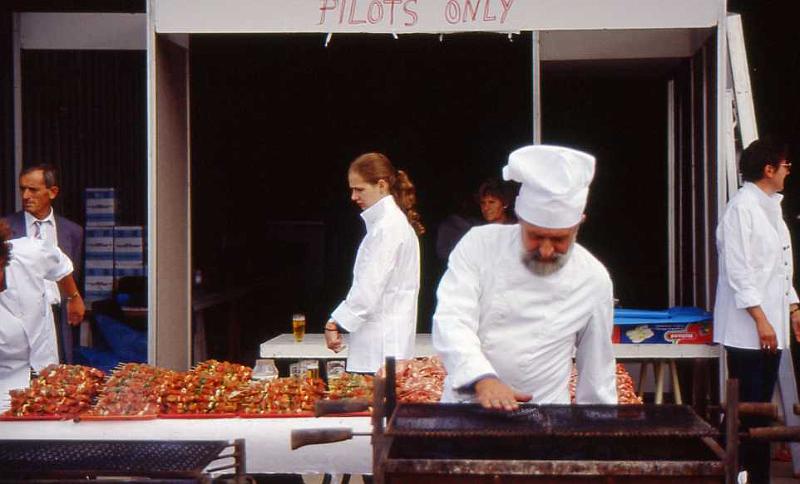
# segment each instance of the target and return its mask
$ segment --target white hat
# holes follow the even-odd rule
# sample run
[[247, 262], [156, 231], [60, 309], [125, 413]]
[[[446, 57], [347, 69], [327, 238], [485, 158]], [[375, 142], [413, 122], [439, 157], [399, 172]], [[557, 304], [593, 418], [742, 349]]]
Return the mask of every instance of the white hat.
[[524, 221], [543, 228], [569, 228], [579, 223], [583, 214], [588, 195], [589, 186], [594, 174], [595, 158], [587, 153], [564, 147], [543, 145], [534, 145], [517, 149], [509, 155], [508, 163], [503, 169], [503, 179], [516, 181], [522, 184], [519, 194], [516, 199], [515, 212]]

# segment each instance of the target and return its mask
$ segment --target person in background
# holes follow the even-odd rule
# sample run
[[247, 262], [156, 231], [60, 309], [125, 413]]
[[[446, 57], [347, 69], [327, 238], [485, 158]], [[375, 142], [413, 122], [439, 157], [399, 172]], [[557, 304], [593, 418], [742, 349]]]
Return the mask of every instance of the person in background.
[[346, 297], [333, 312], [324, 329], [327, 347], [336, 352], [343, 348], [341, 333], [350, 332], [347, 371], [363, 373], [374, 373], [381, 367], [386, 356], [406, 359], [414, 356], [414, 348], [420, 280], [420, 252], [418, 238], [425, 230], [415, 209], [416, 197], [414, 186], [405, 172], [396, 169], [385, 155], [378, 153], [367, 153], [358, 157], [349, 165], [348, 178], [352, 201], [360, 207], [367, 232], [358, 249], [354, 268], [352, 285]]
[[436, 253], [438, 258], [442, 261], [446, 261], [452, 250], [461, 238], [473, 227], [480, 223], [480, 219], [477, 215], [475, 208], [475, 197], [467, 190], [454, 189], [450, 194], [451, 198], [452, 213], [445, 217], [439, 225], [437, 229], [436, 240]]
[[486, 223], [511, 224], [516, 222], [512, 207], [513, 195], [511, 183], [507, 181], [501, 181], [496, 178], [489, 178], [480, 185], [478, 192], [478, 199], [482, 216]]
[[[28, 237], [41, 239], [58, 246], [72, 261], [76, 283], [83, 263], [83, 227], [55, 213], [53, 203], [60, 191], [57, 170], [50, 164], [37, 164], [29, 167], [22, 171], [19, 178], [19, 184], [23, 210], [6, 217], [12, 232], [11, 238]], [[46, 284], [48, 304], [52, 305], [60, 354], [60, 361], [72, 364], [74, 347], [77, 342], [73, 328], [69, 323], [66, 305], [62, 303], [57, 285], [48, 280]]]
[[67, 303], [69, 321], [75, 325], [83, 319], [85, 308], [72, 276], [73, 269], [71, 261], [59, 248], [42, 240], [24, 237], [10, 240], [11, 232], [5, 221], [0, 221], [0, 327], [0, 347], [0, 385], [9, 388], [19, 387], [23, 381], [26, 387], [30, 368], [39, 371], [49, 365], [58, 363], [51, 307], [44, 302], [47, 298], [44, 281], [55, 281]]
[[[771, 402], [777, 378], [782, 349], [789, 348], [790, 326], [800, 336], [800, 312], [797, 293], [793, 285], [793, 260], [790, 234], [783, 217], [781, 204], [785, 178], [789, 175], [791, 166], [784, 152], [769, 142], [757, 139], [743, 151], [740, 160], [740, 171], [744, 184], [729, 202], [716, 229], [719, 268], [714, 313], [714, 341], [725, 346], [729, 377], [739, 379], [739, 401], [752, 402]], [[753, 483], [768, 483], [770, 478], [770, 442], [745, 441], [740, 446], [740, 462]], [[765, 426], [769, 421], [762, 417], [742, 416], [742, 427]]]
[[512, 225], [491, 224], [473, 228], [461, 240], [450, 255], [448, 268], [437, 290], [438, 303], [433, 319], [433, 344], [447, 371], [442, 401], [477, 401], [485, 408], [510, 411], [519, 407], [517, 402], [532, 400], [537, 403], [570, 404], [569, 381], [574, 353], [579, 377], [576, 390], [576, 403], [617, 403], [615, 363], [612, 347], [613, 311], [612, 282], [606, 269], [593, 255], [575, 241], [581, 223], [595, 164], [594, 156], [570, 148], [536, 145], [521, 148], [511, 153], [502, 176], [523, 183], [514, 207], [520, 223]]

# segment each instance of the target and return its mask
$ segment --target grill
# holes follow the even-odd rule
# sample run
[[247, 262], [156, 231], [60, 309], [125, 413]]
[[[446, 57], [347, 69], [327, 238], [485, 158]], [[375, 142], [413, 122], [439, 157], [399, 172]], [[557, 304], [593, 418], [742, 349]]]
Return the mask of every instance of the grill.
[[203, 482], [209, 480], [203, 472], [213, 461], [221, 460], [220, 466], [210, 470], [234, 469], [240, 476], [244, 471], [244, 441], [99, 441], [59, 440], [0, 440], [0, 474], [5, 478], [25, 479], [36, 478], [48, 478], [117, 476], [163, 478], [187, 478]]
[[[719, 432], [699, 417], [691, 407], [679, 405], [521, 405], [519, 410], [510, 413], [487, 410], [477, 405], [397, 403], [394, 394], [394, 360], [387, 359], [386, 378], [375, 378], [372, 422], [373, 472], [376, 484], [397, 483], [532, 483], [536, 482], [677, 483], [685, 484], [734, 482], [735, 453], [726, 452], [717, 442]], [[292, 448], [309, 444], [343, 440], [356, 435], [348, 429], [311, 429], [292, 432]]]
[[713, 439], [719, 433], [687, 407], [672, 405], [623, 406], [601, 405], [574, 406], [560, 405], [525, 406], [509, 414], [486, 410], [476, 405], [422, 404], [399, 404], [382, 437], [383, 455], [378, 459], [377, 470], [385, 482], [497, 482], [539, 482], [557, 480], [561, 482], [590, 482], [594, 480], [617, 482], [651, 482], [655, 477], [661, 482], [724, 482], [725, 471], [722, 454]]
[[[736, 483], [738, 471], [737, 451], [741, 440], [800, 441], [800, 427], [771, 426], [746, 429], [739, 429], [739, 415], [761, 415], [775, 419], [778, 407], [769, 403], [738, 402], [738, 380], [728, 380], [726, 393], [728, 400], [720, 409], [725, 415], [725, 449], [717, 442], [720, 432], [699, 417], [691, 407], [680, 405], [523, 405], [515, 412], [490, 411], [477, 405], [396, 403], [395, 394], [395, 363], [387, 357], [385, 377], [375, 377], [371, 434], [354, 433], [348, 428], [292, 430], [291, 445], [293, 449], [306, 445], [342, 441], [356, 436], [371, 435], [374, 482], [378, 484], [397, 483], [431, 484], [448, 482], [466, 484], [501, 483], [517, 484], [546, 482], [573, 483]], [[316, 414], [360, 411], [369, 408], [369, 401], [317, 401]]]

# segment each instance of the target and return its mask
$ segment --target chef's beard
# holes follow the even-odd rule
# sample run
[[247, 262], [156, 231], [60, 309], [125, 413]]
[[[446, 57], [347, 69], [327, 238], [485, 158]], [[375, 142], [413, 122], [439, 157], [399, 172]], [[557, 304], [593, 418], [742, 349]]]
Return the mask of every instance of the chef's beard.
[[571, 244], [567, 252], [563, 254], [555, 254], [551, 260], [545, 261], [540, 260], [540, 254], [538, 250], [528, 251], [523, 251], [521, 258], [523, 263], [528, 270], [534, 274], [540, 276], [546, 276], [555, 273], [564, 267], [568, 261], [572, 253], [574, 244]]

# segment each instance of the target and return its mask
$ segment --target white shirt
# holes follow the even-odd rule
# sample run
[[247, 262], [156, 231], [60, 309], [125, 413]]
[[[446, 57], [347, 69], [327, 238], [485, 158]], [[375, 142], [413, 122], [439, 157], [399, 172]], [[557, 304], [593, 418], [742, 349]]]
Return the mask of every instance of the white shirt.
[[413, 358], [417, 318], [417, 304], [420, 281], [420, 255], [418, 239], [406, 216], [395, 202], [392, 195], [383, 198], [361, 213], [367, 232], [358, 249], [353, 272], [353, 282], [345, 300], [332, 312], [332, 317], [339, 325], [350, 333], [347, 370], [358, 372], [375, 372], [382, 366], [386, 356], [393, 356], [399, 359]]
[[21, 320], [0, 304], [0, 413], [8, 409], [10, 402], [9, 390], [28, 387], [30, 380], [29, 348], [24, 326]]
[[617, 403], [615, 365], [612, 348], [613, 306], [612, 282], [604, 266], [582, 246], [574, 244], [569, 259], [561, 269], [547, 276], [533, 274], [521, 261], [523, 250], [520, 225], [491, 225], [474, 228], [463, 237], [450, 255], [448, 268], [438, 288], [438, 303], [433, 322], [433, 344], [447, 369], [443, 401], [468, 401], [475, 395], [461, 390], [485, 375], [494, 375], [517, 391], [532, 394], [534, 403], [570, 403], [568, 386], [574, 352], [579, 376], [576, 391], [577, 403]]
[[72, 262], [58, 247], [37, 239], [18, 238], [8, 241], [11, 245], [11, 254], [8, 265], [5, 269], [5, 278], [7, 289], [0, 294], [0, 305], [22, 321], [30, 350], [30, 365], [37, 371], [52, 363], [58, 363], [58, 357], [55, 328], [51, 305], [46, 303], [45, 280], [57, 281], [73, 272]]
[[790, 326], [789, 305], [798, 302], [798, 295], [792, 285], [793, 271], [793, 260], [790, 234], [782, 216], [781, 201], [783, 197], [779, 194], [769, 195], [754, 184], [747, 182], [729, 202], [716, 230], [718, 257], [718, 279], [714, 312], [714, 341], [729, 346], [747, 349], [760, 349], [760, 342], [755, 323], [745, 308], [760, 306], [775, 331], [779, 349], [788, 348]]
[[[36, 218], [28, 212], [24, 212], [26, 228], [26, 235], [35, 239], [37, 232], [36, 222], [39, 221], [39, 228], [40, 238], [51, 244], [58, 246], [57, 229], [53, 208], [51, 207], [49, 214], [44, 218], [40, 220]], [[49, 304], [60, 304], [61, 300], [60, 293], [57, 284], [51, 281], [45, 281], [45, 285]]]

